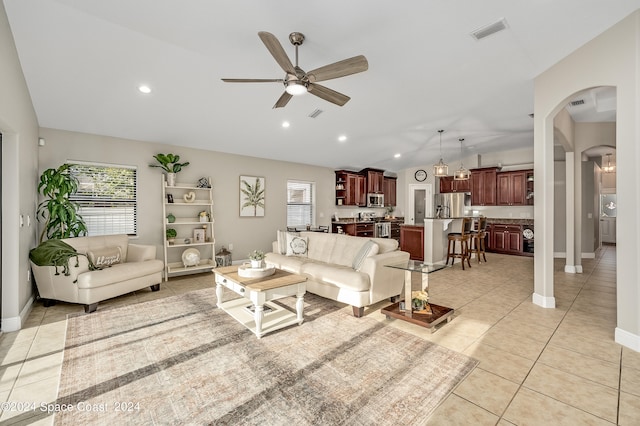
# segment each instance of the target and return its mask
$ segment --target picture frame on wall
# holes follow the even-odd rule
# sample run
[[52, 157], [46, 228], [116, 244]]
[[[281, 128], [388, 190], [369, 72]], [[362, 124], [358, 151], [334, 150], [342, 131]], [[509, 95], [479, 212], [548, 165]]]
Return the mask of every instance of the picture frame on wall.
[[241, 175], [240, 177], [239, 196], [239, 207], [240, 217], [264, 217], [265, 213], [265, 191], [266, 183], [264, 177]]
[[193, 230], [193, 242], [196, 243], [204, 243], [206, 238], [205, 229], [199, 228]]

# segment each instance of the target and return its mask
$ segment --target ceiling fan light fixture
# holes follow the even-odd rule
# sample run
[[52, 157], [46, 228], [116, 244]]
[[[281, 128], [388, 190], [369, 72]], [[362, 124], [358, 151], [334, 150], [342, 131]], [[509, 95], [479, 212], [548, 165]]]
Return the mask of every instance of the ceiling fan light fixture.
[[292, 96], [296, 96], [301, 95], [307, 93], [308, 89], [306, 84], [297, 80], [292, 80], [285, 82], [285, 91]]
[[434, 165], [434, 176], [439, 177], [448, 176], [448, 166], [447, 164], [443, 162], [442, 155], [441, 143], [442, 143], [441, 137], [444, 130], [437, 130], [440, 135], [440, 157], [441, 157], [438, 163]]

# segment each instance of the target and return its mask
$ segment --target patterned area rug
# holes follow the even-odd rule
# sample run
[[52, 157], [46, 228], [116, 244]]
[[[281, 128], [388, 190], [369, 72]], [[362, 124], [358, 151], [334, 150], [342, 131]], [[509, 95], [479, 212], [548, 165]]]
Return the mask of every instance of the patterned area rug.
[[[261, 340], [215, 305], [215, 289], [205, 289], [177, 296], [69, 318], [58, 402], [73, 405], [74, 411], [56, 413], [55, 425], [98, 424], [161, 424], [320, 425], [423, 424], [434, 409], [478, 363], [473, 359], [388, 326], [374, 319], [352, 317], [350, 308], [311, 294], [305, 295], [305, 323], [265, 335]], [[296, 299], [287, 297], [279, 302], [292, 308]]]

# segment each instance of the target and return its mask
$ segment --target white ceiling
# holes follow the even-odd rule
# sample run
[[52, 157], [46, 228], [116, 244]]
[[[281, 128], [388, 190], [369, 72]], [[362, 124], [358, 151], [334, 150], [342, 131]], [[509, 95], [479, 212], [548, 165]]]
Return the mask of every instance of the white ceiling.
[[[436, 162], [439, 157], [438, 129], [444, 129], [442, 148], [445, 161], [453, 163], [461, 156], [458, 138], [465, 138], [465, 156], [533, 146], [533, 78], [640, 7], [640, 0], [615, 1], [605, 0], [461, 0], [457, 1], [411, 0], [396, 3], [366, 0], [307, 2], [294, 4], [289, 1], [129, 0], [3, 0], [40, 126], [163, 143], [339, 168], [377, 167], [392, 171]], [[271, 108], [284, 89], [277, 83], [251, 84], [222, 83], [221, 78], [281, 78], [285, 75], [257, 36], [258, 30], [274, 33], [294, 63], [294, 48], [288, 41], [289, 32], [302, 31], [307, 38], [299, 50], [299, 66], [308, 70], [363, 53], [368, 58], [369, 71], [322, 83], [353, 98], [342, 108], [308, 94], [293, 98], [284, 109]], [[472, 31], [504, 17], [509, 28], [477, 42], [469, 35]], [[137, 86], [144, 82], [154, 90], [149, 96], [138, 93]], [[307, 115], [319, 108], [324, 112], [314, 120]], [[348, 135], [347, 142], [336, 141], [340, 134]], [[288, 129], [280, 127], [285, 119], [292, 124]], [[594, 120], [580, 115], [579, 121]]]

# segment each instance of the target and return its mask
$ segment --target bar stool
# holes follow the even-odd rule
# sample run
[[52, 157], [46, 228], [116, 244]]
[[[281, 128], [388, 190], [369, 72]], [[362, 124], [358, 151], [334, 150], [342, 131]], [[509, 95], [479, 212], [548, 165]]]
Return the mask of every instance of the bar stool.
[[[472, 220], [469, 216], [462, 219], [461, 233], [448, 233], [448, 242], [446, 264], [448, 264], [450, 257], [452, 260], [452, 266], [456, 258], [460, 258], [461, 260], [462, 269], [465, 269], [464, 261], [466, 260], [469, 267], [471, 267], [469, 259], [470, 257], [470, 249], [469, 244]], [[456, 252], [456, 242], [460, 242], [460, 252]]]
[[485, 263], [486, 261], [486, 257], [485, 253], [486, 245], [486, 232], [487, 218], [484, 216], [480, 216], [478, 220], [478, 226], [476, 230], [471, 231], [470, 235], [471, 243], [471, 247], [470, 252], [475, 254], [479, 263], [481, 262], [480, 255], [481, 253]]

